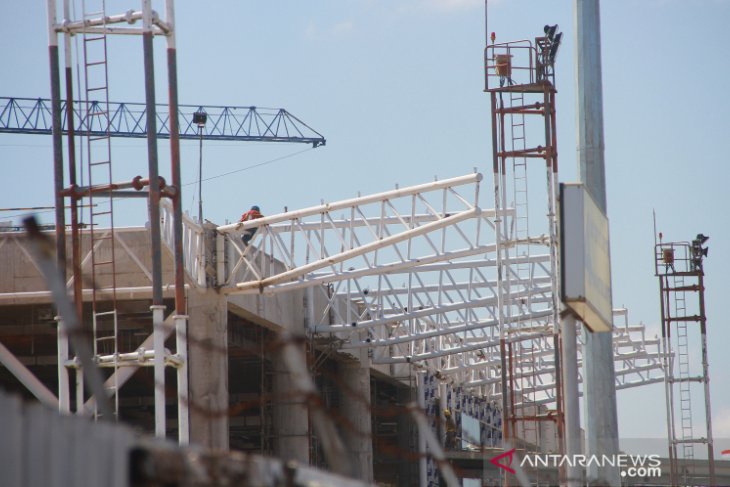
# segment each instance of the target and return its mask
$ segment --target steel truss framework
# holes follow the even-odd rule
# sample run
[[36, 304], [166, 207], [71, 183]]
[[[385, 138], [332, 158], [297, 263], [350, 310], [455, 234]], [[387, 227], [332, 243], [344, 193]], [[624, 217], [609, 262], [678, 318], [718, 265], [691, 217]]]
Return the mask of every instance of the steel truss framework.
[[[538, 406], [555, 402], [556, 373], [553, 334], [554, 307], [550, 235], [529, 236], [521, 240], [501, 239], [502, 248], [531, 247], [525, 255], [502, 254], [502, 266], [525, 266], [527, 278], [511, 275], [509, 296], [518, 312], [502, 313], [500, 329], [498, 258], [495, 242], [497, 212], [479, 207], [481, 174], [468, 175], [346, 200], [218, 227], [218, 286], [227, 294], [274, 294], [303, 289], [309, 304], [305, 320], [309, 334], [336, 341], [341, 351], [367, 348], [373, 364], [405, 364], [431, 373], [443, 381], [461, 386], [475, 395], [493, 399], [501, 396], [502, 361], [500, 355], [501, 330], [512, 330], [501, 343], [530, 340], [533, 346], [528, 354], [523, 349], [515, 382], [517, 404], [528, 400]], [[659, 352], [655, 341], [644, 339], [642, 326], [617, 328], [615, 339], [618, 387], [629, 387], [659, 380]], [[242, 244], [239, 235], [252, 228], [258, 229], [249, 247]], [[516, 212], [512, 206], [499, 210], [503, 218]]]
[[[257, 107], [185, 105], [179, 105], [178, 116], [180, 130], [179, 139], [200, 139], [199, 127], [193, 121], [193, 113], [201, 109], [207, 113], [208, 121], [202, 137], [207, 140], [252, 141], [273, 142], [296, 142], [310, 144], [314, 147], [326, 144], [325, 138], [298, 118], [283, 108], [278, 109]], [[110, 135], [114, 137], [147, 138], [146, 105], [141, 103], [108, 102], [108, 127], [105, 118], [98, 115], [107, 111], [105, 104], [92, 100], [87, 104], [78, 100], [73, 103], [74, 132], [78, 134], [88, 134], [95, 137]], [[0, 97], [0, 133], [52, 135], [51, 100], [39, 98], [22, 98]], [[157, 104], [156, 108], [157, 134], [159, 138], [169, 138], [170, 119], [168, 105]], [[66, 100], [61, 100], [63, 134], [68, 134], [68, 128]]]

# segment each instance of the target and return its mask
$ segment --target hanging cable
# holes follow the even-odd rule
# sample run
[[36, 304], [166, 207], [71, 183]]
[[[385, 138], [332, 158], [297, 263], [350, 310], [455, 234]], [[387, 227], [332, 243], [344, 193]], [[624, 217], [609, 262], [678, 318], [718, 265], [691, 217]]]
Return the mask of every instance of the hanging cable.
[[[303, 150], [292, 153], [272, 159], [258, 163], [240, 169], [205, 178], [201, 181], [207, 181], [219, 178], [258, 167], [259, 167], [283, 160], [289, 158], [296, 156], [305, 152], [313, 150], [313, 148], [308, 148]], [[198, 180], [196, 180], [191, 182], [183, 184], [183, 186], [189, 186], [198, 183]]]

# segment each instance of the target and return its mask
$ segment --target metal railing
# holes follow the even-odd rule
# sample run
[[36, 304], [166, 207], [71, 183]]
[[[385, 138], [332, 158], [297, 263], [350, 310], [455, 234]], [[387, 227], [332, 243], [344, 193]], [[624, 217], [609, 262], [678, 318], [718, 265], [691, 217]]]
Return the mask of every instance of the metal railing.
[[[183, 214], [183, 261], [185, 270], [192, 281], [199, 287], [208, 287], [208, 283], [206, 275], [206, 269], [208, 258], [208, 254], [205, 243], [205, 236], [203, 228], [191, 218]], [[170, 251], [174, 253], [174, 226], [173, 228], [174, 217], [172, 205], [166, 201], [160, 203], [161, 227], [161, 235], [163, 243], [167, 246]]]

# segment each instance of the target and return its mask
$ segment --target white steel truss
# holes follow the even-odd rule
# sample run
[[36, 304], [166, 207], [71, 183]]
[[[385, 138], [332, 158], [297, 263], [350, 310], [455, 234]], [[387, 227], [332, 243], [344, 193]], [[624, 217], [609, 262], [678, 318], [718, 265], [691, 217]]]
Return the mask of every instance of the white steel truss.
[[[315, 337], [334, 341], [341, 351], [367, 348], [373, 364], [408, 364], [491, 399], [501, 395], [500, 336], [508, 344], [518, 342], [521, 346], [514, 368], [516, 395], [539, 405], [555, 402], [555, 277], [552, 228], [542, 235], [530, 236], [507, 230], [499, 242], [503, 250], [500, 263], [509, 274], [509, 292], [499, 295], [498, 256], [495, 241], [497, 212], [479, 207], [481, 174], [472, 174], [298, 210], [218, 227], [218, 286], [227, 294], [275, 294], [297, 290], [308, 292], [307, 331]], [[659, 352], [650, 350], [657, 343], [643, 338], [643, 326], [616, 329], [617, 387], [629, 387], [659, 380]], [[257, 231], [249, 246], [243, 245], [239, 235], [255, 227]], [[515, 215], [515, 208], [501, 206], [502, 223]], [[500, 315], [499, 302], [507, 296], [513, 310]]]

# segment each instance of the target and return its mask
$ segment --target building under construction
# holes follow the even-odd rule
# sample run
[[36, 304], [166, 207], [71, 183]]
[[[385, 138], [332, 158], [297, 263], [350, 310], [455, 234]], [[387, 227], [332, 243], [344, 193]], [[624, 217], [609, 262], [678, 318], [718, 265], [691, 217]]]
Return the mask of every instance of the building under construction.
[[[588, 473], [562, 468], [524, 468], [492, 459], [514, 448], [518, 456], [575, 453], [573, 405], [585, 391], [577, 371], [589, 357], [572, 320], [572, 347], [561, 332], [561, 274], [555, 62], [562, 34], [549, 25], [533, 39], [487, 44], [484, 57], [485, 91], [491, 102], [492, 174], [485, 178], [480, 172], [284, 212], [221, 226], [182, 214], [179, 139], [202, 137], [207, 117], [233, 117], [229, 110], [178, 105], [173, 0], [167, 0], [165, 12], [155, 12], [147, 0], [137, 9], [121, 13], [86, 6], [78, 19], [71, 18], [67, 2], [50, 1], [51, 101], [8, 99], [4, 114], [22, 113], [25, 120], [46, 120], [30, 114], [48, 112], [51, 126], [12, 126], [12, 117], [3, 118], [3, 131], [52, 134], [55, 169], [56, 231], [40, 230], [32, 220], [0, 232], [0, 385], [69, 415], [133, 425], [139, 432], [179, 443], [181, 449], [159, 455], [151, 445], [147, 454], [158, 462], [156, 471], [141, 468], [140, 446], [129, 448], [132, 469], [118, 476], [138, 485], [185, 484], [184, 476], [158, 466], [182, 461], [188, 445], [208, 448], [222, 478], [246, 464], [247, 485], [280, 485], [250, 465], [269, 457], [285, 462], [268, 470], [286, 476], [288, 462], [321, 470], [299, 470], [290, 486], [328, 470], [343, 477], [318, 478], [322, 485], [346, 485], [344, 477], [381, 485], [480, 485], [579, 485]], [[614, 331], [604, 333], [613, 352], [611, 383], [617, 389], [665, 381], [670, 402], [679, 395], [679, 426], [671, 419], [671, 483], [714, 482], [711, 424], [701, 438], [693, 433], [688, 407], [690, 376], [686, 340], [678, 343], [679, 376], [673, 375], [673, 342], [647, 338], [643, 325], [631, 325], [626, 310], [609, 310]], [[134, 112], [108, 99], [107, 45], [120, 33], [143, 38], [146, 103], [135, 123], [120, 123]], [[204, 137], [323, 145], [325, 138], [285, 111], [263, 116], [252, 108], [229, 133], [210, 131]], [[687, 271], [676, 268], [680, 260], [662, 244], [657, 247], [667, 336], [674, 325], [700, 322], [704, 341], [705, 317], [676, 318], [685, 308], [675, 294], [702, 292], [701, 260]], [[144, 136], [148, 147], [149, 175], [112, 179], [112, 136]], [[154, 36], [167, 39], [168, 88], [162, 129], [152, 66]], [[119, 198], [145, 198], [149, 211], [135, 228], [116, 228], [113, 202]], [[72, 66], [60, 67], [59, 39], [68, 51], [71, 34], [82, 38], [82, 79], [74, 101]], [[691, 443], [709, 444], [710, 479], [695, 462]], [[159, 178], [158, 158], [170, 162], [171, 182]], [[170, 138], [170, 156], [158, 154], [157, 138]], [[707, 358], [703, 354], [704, 376], [694, 379], [708, 390]], [[16, 466], [16, 485], [33, 485]], [[701, 279], [697, 285], [677, 281], [680, 277]], [[266, 130], [253, 133], [260, 120]]]

